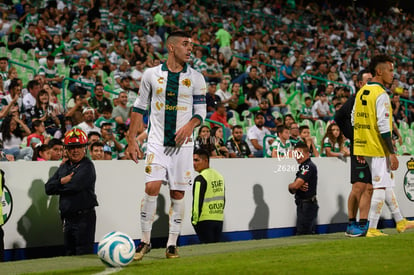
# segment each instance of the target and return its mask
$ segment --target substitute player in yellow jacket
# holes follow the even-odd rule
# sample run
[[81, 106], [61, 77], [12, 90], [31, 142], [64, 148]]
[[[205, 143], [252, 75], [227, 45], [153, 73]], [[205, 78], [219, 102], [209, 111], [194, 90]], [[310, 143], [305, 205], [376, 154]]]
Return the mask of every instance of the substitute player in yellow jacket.
[[194, 152], [193, 161], [195, 171], [200, 173], [195, 179], [193, 189], [192, 219], [192, 223], [201, 243], [210, 243], [217, 242], [220, 240], [223, 224], [225, 200], [225, 186], [223, 176], [217, 171], [209, 167], [209, 153], [203, 149], [199, 149]]
[[359, 92], [356, 98], [352, 117], [354, 129], [354, 153], [360, 162], [366, 161], [369, 165], [372, 177], [372, 183], [374, 188], [369, 215], [369, 227], [366, 237], [373, 237], [386, 235], [377, 229], [377, 225], [385, 201], [389, 207], [397, 224], [397, 231], [402, 232], [414, 226], [414, 222], [408, 221], [402, 217], [400, 210], [393, 191], [394, 181], [392, 171], [398, 169], [399, 164], [392, 142], [392, 110], [390, 101], [385, 86], [391, 86], [394, 75], [394, 67], [392, 58], [386, 55], [380, 55], [373, 58], [370, 65], [370, 70], [373, 76], [372, 81], [363, 86]]

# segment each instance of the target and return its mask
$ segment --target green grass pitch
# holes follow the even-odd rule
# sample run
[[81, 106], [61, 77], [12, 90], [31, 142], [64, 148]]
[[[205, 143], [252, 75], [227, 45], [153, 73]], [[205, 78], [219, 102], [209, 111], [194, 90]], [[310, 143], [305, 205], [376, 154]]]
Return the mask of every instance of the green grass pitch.
[[395, 229], [387, 229], [383, 231], [391, 236], [372, 238], [346, 238], [343, 232], [331, 234], [303, 236], [247, 241], [221, 243], [205, 245], [196, 245], [179, 247], [180, 259], [165, 259], [165, 249], [154, 249], [139, 262], [133, 262], [125, 268], [111, 269], [104, 266], [96, 255], [91, 255], [75, 257], [61, 257], [0, 263], [0, 274], [145, 274], [405, 274], [412, 274], [412, 260], [414, 253], [414, 231], [398, 234]]

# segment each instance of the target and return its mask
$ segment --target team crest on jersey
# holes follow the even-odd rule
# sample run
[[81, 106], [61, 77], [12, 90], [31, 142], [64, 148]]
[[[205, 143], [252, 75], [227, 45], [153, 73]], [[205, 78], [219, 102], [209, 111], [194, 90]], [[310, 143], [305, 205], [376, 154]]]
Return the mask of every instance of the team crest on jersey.
[[389, 113], [387, 113], [389, 112], [385, 113], [385, 118], [389, 118]]
[[379, 182], [381, 179], [381, 177], [379, 176], [375, 176], [373, 179], [374, 181]]
[[157, 80], [159, 84], [163, 84], [164, 82], [164, 77], [159, 77], [161, 78], [157, 78], [159, 79]]
[[161, 94], [163, 91], [163, 87], [162, 89], [161, 87], [157, 89], [156, 92], [157, 95]]
[[164, 106], [164, 104], [157, 101], [155, 104], [155, 105], [157, 109], [157, 110], [161, 110]]
[[190, 87], [191, 85], [191, 80], [187, 78], [183, 80], [182, 79], [182, 84], [187, 87]]
[[189, 170], [185, 172], [184, 180], [188, 185], [192, 185], [192, 175], [191, 170], [190, 172]]
[[152, 170], [151, 165], [150, 167], [149, 165], [145, 167], [145, 173], [150, 174], [151, 174]]

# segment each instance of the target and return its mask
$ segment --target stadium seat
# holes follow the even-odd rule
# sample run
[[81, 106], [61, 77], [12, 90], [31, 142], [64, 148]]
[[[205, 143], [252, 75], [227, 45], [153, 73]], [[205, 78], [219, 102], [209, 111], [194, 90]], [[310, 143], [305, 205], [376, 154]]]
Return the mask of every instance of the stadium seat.
[[239, 121], [234, 117], [230, 117], [232, 118], [228, 119], [228, 124], [231, 126], [239, 125], [242, 126], [240, 123], [240, 121]]
[[314, 126], [315, 130], [319, 128], [323, 129], [324, 131], [326, 130], [326, 126], [327, 126], [325, 121], [318, 119], [317, 121], [316, 119]]
[[243, 118], [243, 120], [247, 120], [245, 119], [252, 116], [252, 113], [248, 110], [244, 110], [241, 114], [241, 115]]
[[402, 135], [406, 136], [407, 134], [408, 129], [410, 128], [407, 122], [403, 121], [400, 121], [399, 124], [399, 130], [401, 134]]

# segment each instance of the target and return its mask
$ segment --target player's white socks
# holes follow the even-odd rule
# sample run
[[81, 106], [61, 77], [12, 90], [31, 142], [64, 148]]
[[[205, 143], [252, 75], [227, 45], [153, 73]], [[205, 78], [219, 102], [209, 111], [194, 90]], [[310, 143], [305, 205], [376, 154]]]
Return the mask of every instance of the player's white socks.
[[177, 200], [175, 199], [171, 199], [171, 205], [169, 213], [170, 218], [169, 225], [169, 236], [167, 244], [167, 247], [171, 245], [176, 246], [178, 237], [181, 231], [182, 224], [182, 220], [184, 216], [184, 207], [185, 209], [184, 199]]
[[373, 228], [376, 229], [378, 224], [379, 219], [381, 214], [384, 203], [385, 197], [385, 190], [383, 189], [374, 189], [371, 201], [371, 203], [369, 215], [369, 228]]
[[385, 193], [385, 201], [396, 223], [402, 220], [403, 218], [394, 192], [393, 188], [386, 188]]
[[146, 243], [149, 244], [150, 242], [152, 226], [154, 219], [156, 211], [157, 205], [157, 197], [159, 196], [151, 196], [145, 193], [143, 200], [142, 198], [141, 207], [141, 224], [142, 236], [141, 241]]

